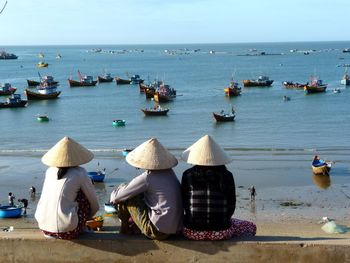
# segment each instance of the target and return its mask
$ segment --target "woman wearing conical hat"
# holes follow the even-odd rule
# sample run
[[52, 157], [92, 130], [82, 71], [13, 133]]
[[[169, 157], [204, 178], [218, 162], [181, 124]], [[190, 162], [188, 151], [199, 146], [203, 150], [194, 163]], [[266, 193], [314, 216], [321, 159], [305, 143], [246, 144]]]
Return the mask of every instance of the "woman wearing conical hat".
[[144, 169], [144, 172], [125, 185], [121, 185], [111, 193], [110, 202], [118, 206], [118, 215], [122, 222], [121, 232], [131, 234], [131, 226], [133, 225], [146, 236], [151, 239], [155, 239], [159, 240], [166, 239], [169, 235], [177, 233], [182, 227], [182, 216], [183, 214], [180, 183], [172, 169], [178, 162], [176, 158], [161, 145], [157, 139], [152, 138], [137, 147], [127, 155], [126, 161], [134, 167]]
[[187, 238], [197, 240], [213, 240], [228, 239], [234, 236], [244, 235], [255, 235], [256, 227], [253, 223], [232, 218], [236, 205], [236, 195], [234, 179], [232, 173], [226, 169], [225, 164], [232, 161], [221, 148], [209, 135], [205, 135], [183, 152], [182, 159], [195, 166], [186, 170], [183, 174], [181, 185], [184, 210], [184, 228], [183, 233]]
[[82, 231], [85, 226], [87, 220], [93, 216], [98, 210], [99, 206], [96, 194], [90, 178], [88, 176], [86, 170], [78, 165], [87, 163], [93, 159], [93, 154], [84, 147], [69, 137], [64, 137], [42, 157], [42, 162], [50, 167], [47, 170], [41, 196], [35, 214], [39, 227], [43, 232], [46, 237], [50, 237], [62, 239], [69, 239], [76, 238]]

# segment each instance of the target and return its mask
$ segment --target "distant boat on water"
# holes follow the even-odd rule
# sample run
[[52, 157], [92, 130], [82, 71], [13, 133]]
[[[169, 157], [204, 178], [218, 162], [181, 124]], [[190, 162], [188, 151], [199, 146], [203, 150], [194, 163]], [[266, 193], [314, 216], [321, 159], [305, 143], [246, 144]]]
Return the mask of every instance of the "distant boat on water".
[[57, 87], [58, 85], [56, 80], [55, 82], [52, 76], [45, 76], [42, 80], [40, 84], [37, 88], [37, 92], [34, 92], [28, 89], [25, 89], [25, 93], [26, 95], [28, 100], [39, 100], [56, 99], [61, 93], [61, 91], [57, 91]]
[[269, 77], [265, 76], [260, 76], [256, 79], [249, 79], [243, 80], [243, 83], [244, 87], [267, 87], [271, 86], [274, 80], [270, 80]]
[[217, 113], [213, 112], [213, 116], [217, 122], [230, 122], [234, 121], [235, 117], [235, 111], [233, 107], [232, 108], [230, 113], [225, 113], [223, 109], [220, 113]]
[[236, 96], [242, 95], [241, 94], [241, 90], [243, 90], [239, 87], [237, 82], [234, 82], [233, 78], [230, 82], [230, 86], [225, 88], [224, 89], [225, 95], [229, 97]]
[[285, 81], [282, 83], [285, 88], [301, 89], [304, 89], [305, 86], [308, 85], [308, 82], [304, 84], [305, 83], [297, 83], [299, 82], [294, 83], [293, 81]]
[[49, 64], [45, 62], [41, 61], [37, 63], [37, 67], [40, 68], [48, 67]]
[[113, 76], [112, 78], [110, 73], [106, 73], [102, 76], [98, 76], [98, 82], [100, 83], [104, 83], [113, 82]]
[[79, 70], [78, 71], [79, 81], [74, 80], [70, 78], [69, 80], [68, 78], [68, 82], [71, 88], [72, 87], [80, 87], [91, 86], [95, 86], [97, 84], [97, 80], [93, 80], [93, 77], [91, 76], [86, 75], [82, 76]]
[[5, 52], [6, 51], [0, 51], [0, 59], [5, 59], [3, 60], [10, 59], [16, 59], [19, 57], [14, 54]]
[[21, 99], [21, 95], [19, 94], [12, 94], [11, 98], [7, 98], [6, 102], [0, 102], [0, 108], [12, 108], [25, 107], [27, 105], [27, 101]]
[[327, 86], [328, 84], [323, 83], [323, 81], [317, 77], [315, 76], [311, 76], [310, 79], [310, 83], [309, 85], [305, 85], [304, 90], [305, 90], [307, 94], [319, 93], [326, 92]]
[[10, 95], [14, 93], [17, 89], [14, 87], [12, 87], [10, 83], [5, 83], [0, 85], [0, 96], [5, 95]]

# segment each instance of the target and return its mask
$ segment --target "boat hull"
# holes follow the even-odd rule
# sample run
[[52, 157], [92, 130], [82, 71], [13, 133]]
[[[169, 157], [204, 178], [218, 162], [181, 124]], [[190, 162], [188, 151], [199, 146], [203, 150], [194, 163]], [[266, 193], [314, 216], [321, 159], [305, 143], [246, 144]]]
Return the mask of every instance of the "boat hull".
[[105, 178], [105, 173], [99, 172], [88, 172], [88, 176], [90, 177], [93, 182], [103, 182]]
[[153, 100], [160, 103], [161, 102], [166, 102], [173, 101], [174, 96], [173, 98], [173, 96], [169, 96], [158, 93], [160, 92], [155, 92], [153, 98], [155, 99]]
[[116, 80], [116, 84], [119, 85], [131, 84], [131, 80], [129, 79], [122, 79], [118, 77], [116, 77], [115, 80]]
[[234, 121], [235, 117], [235, 115], [224, 115], [213, 112], [213, 115], [216, 121], [219, 122], [230, 122]]
[[113, 78], [112, 77], [108, 78], [103, 77], [99, 76], [98, 77], [98, 82], [101, 83], [106, 83], [113, 82]]
[[327, 165], [319, 166], [317, 167], [312, 165], [312, 170], [314, 174], [323, 174], [328, 175], [330, 173], [331, 167]]
[[21, 207], [9, 206], [0, 206], [0, 218], [17, 218], [21, 216], [22, 209]]
[[57, 99], [58, 97], [61, 93], [61, 91], [56, 92], [48, 94], [42, 94], [35, 92], [29, 91], [31, 90], [26, 89], [25, 92], [26, 95], [28, 100], [44, 100], [53, 99]]
[[243, 80], [243, 83], [244, 87], [270, 87], [272, 85], [273, 81], [274, 80], [262, 81], [245, 80]]
[[158, 110], [146, 109], [141, 109], [141, 110], [145, 115], [146, 116], [166, 116], [169, 110], [169, 109]]
[[87, 87], [96, 86], [97, 82], [96, 80], [91, 82], [77, 81], [70, 79], [68, 79], [69, 86], [72, 87]]
[[25, 107], [27, 105], [27, 101], [23, 100], [19, 101], [21, 102], [15, 103], [0, 103], [0, 108], [16, 108]]
[[304, 89], [307, 94], [321, 93], [326, 92], [327, 85], [322, 85], [324, 86], [305, 86]]
[[283, 85], [285, 88], [294, 89], [304, 89], [304, 87], [308, 84], [302, 84], [290, 82], [285, 81], [284, 83], [283, 81]]
[[241, 94], [241, 90], [240, 88], [236, 88], [226, 87], [228, 88], [224, 88], [225, 95], [229, 97], [238, 96], [242, 95]]

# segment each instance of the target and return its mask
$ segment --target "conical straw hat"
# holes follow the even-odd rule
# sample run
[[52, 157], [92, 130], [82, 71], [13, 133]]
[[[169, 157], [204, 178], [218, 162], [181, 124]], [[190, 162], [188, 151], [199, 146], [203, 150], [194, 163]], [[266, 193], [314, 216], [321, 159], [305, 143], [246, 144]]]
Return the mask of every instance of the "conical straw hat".
[[64, 137], [51, 148], [41, 159], [43, 163], [49, 166], [54, 167], [72, 167], [80, 165], [88, 162], [92, 160], [94, 156], [93, 153], [72, 139], [68, 137]]
[[223, 165], [232, 161], [229, 157], [224, 151], [209, 135], [205, 135], [196, 142], [182, 153], [182, 159], [188, 163], [198, 165], [210, 166], [214, 166]]
[[177, 165], [178, 163], [177, 159], [166, 149], [161, 145], [157, 139], [152, 138], [137, 147], [126, 156], [126, 161], [131, 165], [138, 168], [149, 170], [157, 170], [168, 169], [173, 167]]

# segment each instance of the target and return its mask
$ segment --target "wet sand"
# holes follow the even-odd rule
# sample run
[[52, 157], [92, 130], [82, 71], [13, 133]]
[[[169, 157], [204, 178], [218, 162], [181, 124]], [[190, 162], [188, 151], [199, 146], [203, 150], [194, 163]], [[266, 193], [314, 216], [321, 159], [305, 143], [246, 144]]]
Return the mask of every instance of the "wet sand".
[[[258, 226], [258, 235], [289, 235], [288, 232], [303, 236], [303, 228], [312, 229], [310, 234], [316, 236], [328, 235], [321, 230], [321, 226], [318, 222], [325, 216], [335, 219], [338, 224], [350, 226], [350, 215], [349, 211], [350, 187], [346, 176], [315, 177], [311, 174], [311, 170], [307, 163], [299, 168], [291, 167], [295, 162], [280, 162], [274, 167], [265, 164], [266, 168], [260, 173], [254, 173], [250, 171], [260, 168], [244, 160], [235, 160], [228, 168], [234, 173], [237, 192], [237, 204], [234, 217], [254, 221]], [[18, 229], [26, 229], [37, 228], [34, 216], [36, 205], [39, 199], [45, 171], [47, 167], [40, 162], [40, 155], [28, 157], [2, 156], [0, 163], [0, 204], [7, 204], [7, 195], [11, 190], [17, 198], [27, 198], [29, 202], [27, 216], [17, 219], [0, 219], [0, 227], [13, 226]], [[96, 170], [98, 161], [101, 168], [106, 167], [107, 175], [104, 183], [96, 183], [95, 188], [100, 201], [101, 208], [99, 214], [104, 215], [103, 205], [108, 199], [113, 188], [121, 183], [129, 180], [141, 172], [127, 164], [119, 152], [112, 156], [97, 155], [92, 162], [83, 166], [89, 171]], [[250, 202], [249, 187], [254, 184], [257, 191], [256, 201]], [[289, 182], [295, 173], [304, 174], [304, 181], [294, 181], [288, 186]], [[106, 217], [106, 225], [115, 226], [119, 224], [118, 220], [112, 217]], [[175, 170], [178, 175], [190, 165], [180, 162]], [[36, 198], [30, 198], [28, 190], [32, 184], [37, 188]], [[276, 178], [279, 173], [281, 178], [277, 181], [271, 180], [271, 175]], [[258, 183], [265, 180], [270, 182]], [[286, 232], [287, 228], [294, 229]], [[244, 162], [245, 166], [239, 165]], [[257, 181], [253, 179], [259, 177]]]

